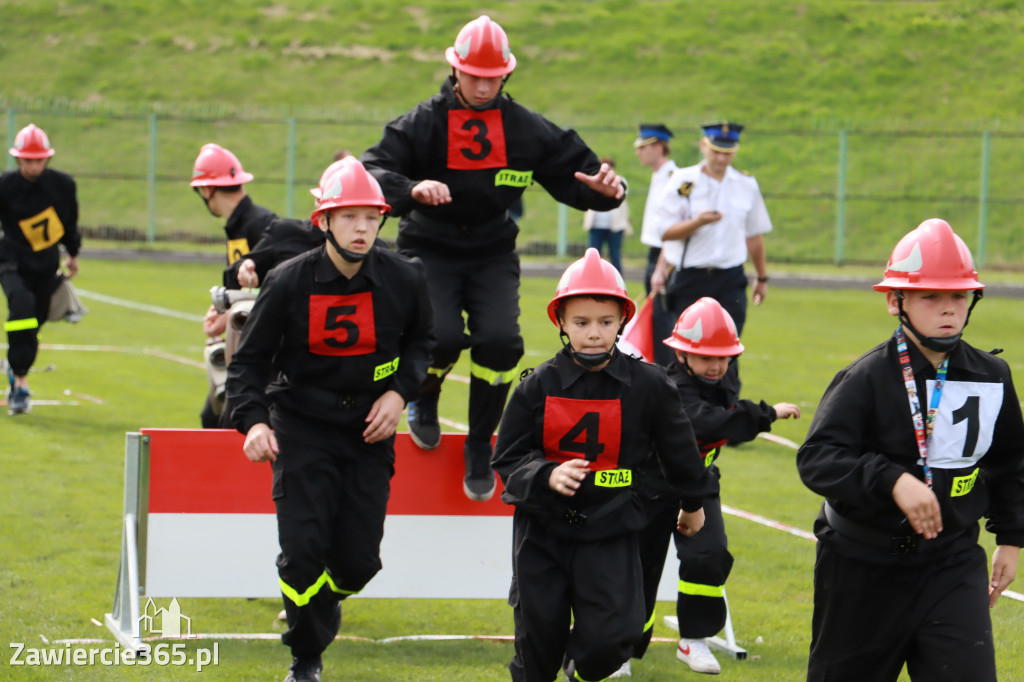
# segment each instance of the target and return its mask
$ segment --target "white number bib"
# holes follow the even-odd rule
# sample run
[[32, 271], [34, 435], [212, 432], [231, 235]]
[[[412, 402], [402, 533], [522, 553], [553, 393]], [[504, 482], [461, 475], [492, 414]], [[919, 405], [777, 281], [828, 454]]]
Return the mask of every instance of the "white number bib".
[[[1003, 402], [1004, 388], [1002, 383], [947, 381], [944, 385], [938, 412], [935, 416], [932, 435], [928, 450], [928, 460], [931, 467], [939, 469], [954, 469], [974, 466], [984, 455], [991, 445], [994, 427]], [[935, 382], [928, 380], [927, 385], [929, 405]]]

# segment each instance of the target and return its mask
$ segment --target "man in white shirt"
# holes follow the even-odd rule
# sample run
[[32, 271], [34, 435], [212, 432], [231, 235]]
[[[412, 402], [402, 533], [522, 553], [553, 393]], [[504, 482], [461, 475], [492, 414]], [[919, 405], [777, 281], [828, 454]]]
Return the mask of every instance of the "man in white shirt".
[[[669, 141], [674, 135], [663, 123], [642, 123], [639, 127], [639, 133], [633, 145], [638, 158], [643, 165], [651, 168], [652, 174], [644, 211], [641, 233], [641, 242], [649, 247], [648, 260], [644, 276], [645, 293], [651, 294], [650, 282], [662, 249], [662, 242], [657, 223], [659, 201], [671, 176], [679, 168], [670, 157]], [[655, 356], [660, 364], [667, 364], [673, 357], [671, 350], [661, 344], [659, 340], [670, 336], [675, 320], [670, 314], [663, 297], [656, 292], [652, 324], [655, 343]], [[660, 362], [659, 358], [664, 359], [664, 363]]]
[[768, 281], [763, 236], [773, 228], [757, 182], [754, 177], [732, 167], [743, 126], [726, 122], [703, 126], [704, 135], [699, 145], [705, 160], [696, 165], [680, 169], [673, 173], [658, 202], [658, 217], [656, 221], [663, 244], [663, 249], [651, 281], [651, 288], [656, 291], [664, 289], [667, 306], [674, 319], [687, 307], [703, 296], [715, 297], [731, 315], [740, 334], [746, 318], [747, 302], [746, 298], [747, 278], [742, 267], [749, 258], [757, 272], [751, 299], [759, 306], [766, 298]]

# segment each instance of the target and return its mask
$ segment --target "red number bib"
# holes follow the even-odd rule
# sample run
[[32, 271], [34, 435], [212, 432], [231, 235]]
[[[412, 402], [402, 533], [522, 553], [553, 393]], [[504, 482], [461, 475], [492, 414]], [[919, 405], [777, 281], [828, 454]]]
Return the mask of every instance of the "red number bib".
[[590, 469], [597, 471], [618, 468], [622, 428], [621, 405], [618, 400], [583, 400], [553, 397], [546, 397], [543, 427], [543, 442], [546, 459], [562, 462], [577, 458], [583, 458], [593, 463]]
[[506, 145], [501, 111], [497, 109], [482, 111], [462, 109], [448, 112], [448, 168], [455, 170], [475, 170], [507, 167]]
[[376, 347], [375, 328], [372, 295], [371, 291], [347, 295], [311, 295], [309, 305], [309, 348], [311, 353], [320, 355], [341, 356], [363, 355], [373, 353]]

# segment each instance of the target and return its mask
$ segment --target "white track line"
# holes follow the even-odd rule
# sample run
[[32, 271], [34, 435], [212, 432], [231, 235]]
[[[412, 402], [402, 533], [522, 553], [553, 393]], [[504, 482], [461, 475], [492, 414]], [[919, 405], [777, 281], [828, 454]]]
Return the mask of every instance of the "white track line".
[[76, 288], [79, 295], [83, 298], [90, 299], [118, 306], [152, 313], [164, 316], [195, 322], [203, 322], [204, 316], [186, 313], [181, 312], [157, 306], [135, 302], [81, 289]]
[[82, 352], [105, 352], [139, 354], [147, 355], [206, 370], [205, 363], [169, 353], [157, 349], [113, 346], [107, 345], [83, 345], [61, 344], [40, 344], [40, 349], [47, 350]]

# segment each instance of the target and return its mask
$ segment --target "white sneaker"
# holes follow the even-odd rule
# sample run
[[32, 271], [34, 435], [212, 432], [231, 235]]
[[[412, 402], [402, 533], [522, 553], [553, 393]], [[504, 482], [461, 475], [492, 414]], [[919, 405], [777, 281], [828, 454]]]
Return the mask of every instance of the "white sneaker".
[[610, 675], [607, 679], [631, 677], [631, 667], [630, 662], [628, 659], [617, 671]]
[[721, 673], [721, 666], [710, 650], [704, 639], [688, 639], [684, 638], [679, 640], [676, 654], [678, 659], [688, 665], [693, 671], [702, 673], [717, 674]]

